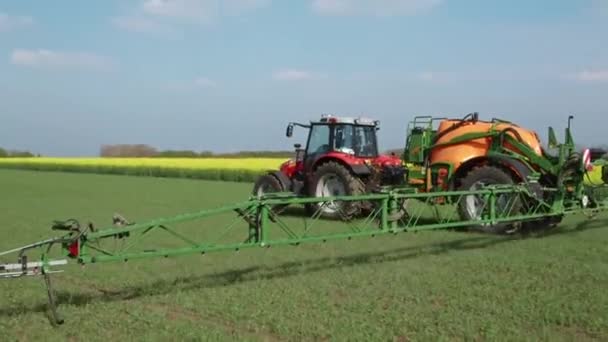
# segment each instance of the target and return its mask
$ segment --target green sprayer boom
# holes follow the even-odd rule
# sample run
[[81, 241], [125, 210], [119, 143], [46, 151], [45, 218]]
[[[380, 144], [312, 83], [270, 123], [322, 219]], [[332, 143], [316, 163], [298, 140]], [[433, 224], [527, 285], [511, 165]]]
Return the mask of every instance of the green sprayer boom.
[[[73, 219], [53, 223], [53, 231], [63, 231], [64, 235], [0, 253], [0, 258], [11, 257], [12, 263], [0, 264], [0, 278], [16, 278], [39, 275], [44, 277], [47, 286], [49, 302], [54, 321], [57, 325], [63, 322], [57, 312], [54, 292], [51, 285], [50, 275], [73, 263], [83, 265], [110, 262], [126, 262], [134, 259], [159, 258], [224, 251], [236, 251], [252, 247], [267, 248], [284, 245], [296, 246], [303, 243], [376, 236], [437, 229], [453, 229], [508, 224], [514, 228], [550, 226], [569, 214], [594, 213], [604, 209], [607, 205], [595, 195], [597, 189], [588, 190], [581, 201], [566, 200], [565, 189], [543, 189], [548, 196], [541, 198], [527, 184], [490, 186], [480, 190], [421, 193], [409, 188], [384, 188], [368, 195], [314, 198], [285, 193], [270, 194], [251, 198], [247, 201], [198, 212], [133, 224], [120, 215], [114, 215], [112, 227], [98, 229], [91, 223], [83, 224]], [[339, 202], [365, 202], [367, 210], [356, 218], [336, 219], [329, 225], [320, 225], [323, 206], [334, 205]], [[457, 209], [461, 201], [483, 201], [483, 213], [477, 220], [464, 220]], [[144, 238], [152, 234], [164, 234], [166, 238], [153, 240], [163, 242], [152, 247]], [[316, 204], [317, 212], [310, 213], [297, 207]]]

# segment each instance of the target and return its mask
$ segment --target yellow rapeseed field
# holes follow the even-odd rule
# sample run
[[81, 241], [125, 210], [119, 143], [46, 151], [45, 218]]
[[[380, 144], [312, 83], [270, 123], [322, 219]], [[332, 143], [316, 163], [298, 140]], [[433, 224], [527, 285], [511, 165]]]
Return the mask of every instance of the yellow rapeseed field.
[[64, 158], [43, 157], [39, 158], [4, 158], [0, 159], [0, 164], [8, 165], [12, 164], [55, 165], [94, 166], [105, 166], [130, 168], [153, 167], [206, 170], [211, 169], [246, 170], [255, 171], [278, 168], [285, 159], [269, 158], [161, 158]]
[[254, 181], [263, 171], [276, 169], [287, 159], [279, 158], [64, 158], [43, 157], [39, 158], [0, 158], [0, 168], [7, 168], [48, 171], [84, 172], [106, 174], [120, 174], [146, 176], [195, 178], [201, 179], [237, 181]]
[[[105, 173], [150, 176], [195, 178], [214, 180], [243, 181], [253, 181], [264, 171], [277, 169], [287, 159], [281, 158], [64, 158], [43, 157], [39, 158], [0, 158], [0, 168], [26, 169], [33, 170]], [[603, 184], [602, 175], [602, 168], [603, 162], [600, 162], [585, 178], [585, 185], [598, 185]]]

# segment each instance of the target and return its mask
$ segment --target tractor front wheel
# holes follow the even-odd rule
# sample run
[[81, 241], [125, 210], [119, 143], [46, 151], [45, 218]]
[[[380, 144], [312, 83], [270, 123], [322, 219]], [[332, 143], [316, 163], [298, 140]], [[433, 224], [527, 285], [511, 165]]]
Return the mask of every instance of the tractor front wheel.
[[[514, 184], [512, 177], [502, 170], [496, 167], [490, 166], [482, 166], [472, 169], [462, 180], [459, 190], [466, 191], [473, 191], [480, 190], [489, 185]], [[463, 195], [458, 202], [458, 210], [463, 221], [474, 221], [481, 220], [490, 210], [490, 203], [487, 202], [483, 195]], [[510, 194], [499, 194], [496, 199], [496, 205], [495, 210], [496, 216], [508, 216], [520, 210], [521, 205], [521, 201], [517, 198]], [[486, 223], [477, 225], [470, 228], [493, 234], [502, 233], [509, 233], [515, 230], [513, 224], [501, 223], [495, 224]]]
[[282, 192], [284, 190], [282, 185], [277, 178], [269, 174], [259, 177], [254, 186], [253, 191], [253, 195], [257, 197], [262, 197], [267, 194], [270, 193]]
[[[260, 198], [266, 195], [271, 193], [275, 193], [287, 191], [283, 186], [279, 180], [273, 175], [268, 174], [259, 177], [254, 186], [252, 193], [254, 197]], [[279, 215], [288, 205], [276, 205], [269, 208]]]
[[[314, 174], [313, 180], [310, 185], [309, 192], [312, 196], [318, 198], [327, 197], [350, 196], [360, 195], [364, 193], [363, 183], [357, 178], [344, 166], [335, 162], [327, 162], [318, 167]], [[315, 212], [320, 211], [322, 216], [326, 218], [330, 218], [347, 220], [358, 214], [360, 210], [360, 204], [356, 201], [335, 201], [331, 200], [326, 202], [316, 203], [308, 206], [308, 209]]]

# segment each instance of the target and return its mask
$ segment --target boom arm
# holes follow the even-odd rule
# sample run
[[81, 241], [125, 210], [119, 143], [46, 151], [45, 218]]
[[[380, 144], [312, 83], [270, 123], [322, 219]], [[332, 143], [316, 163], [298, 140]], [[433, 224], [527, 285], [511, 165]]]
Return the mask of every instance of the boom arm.
[[[64, 322], [57, 313], [54, 292], [51, 286], [50, 274], [61, 271], [55, 268], [66, 266], [71, 261], [82, 265], [107, 262], [123, 262], [135, 259], [154, 258], [222, 251], [238, 251], [245, 248], [293, 245], [310, 242], [324, 242], [337, 239], [348, 239], [406, 232], [463, 227], [482, 224], [492, 224], [540, 220], [580, 212], [581, 207], [565, 206], [561, 196], [553, 196], [554, 202], [546, 202], [536, 197], [524, 186], [502, 186], [473, 191], [426, 193], [417, 193], [409, 189], [386, 189], [378, 193], [368, 195], [318, 198], [302, 198], [286, 194], [276, 194], [214, 209], [159, 219], [141, 223], [132, 223], [115, 216], [115, 226], [96, 231], [91, 224], [84, 228], [73, 219], [69, 225], [58, 225], [67, 231], [66, 235], [42, 241], [0, 253], [2, 257], [13, 255], [18, 263], [0, 263], [0, 278], [16, 278], [32, 275], [42, 275], [46, 281], [50, 306], [56, 323]], [[368, 201], [374, 204], [368, 216], [360, 220], [331, 223], [341, 231], [329, 233], [324, 228], [318, 228], [319, 212], [307, 218], [292, 219], [287, 215], [279, 215], [273, 208], [298, 204], [327, 203], [332, 201]], [[470, 195], [478, 196], [486, 201], [486, 209], [481, 219], [473, 221], [464, 220], [450, 211], [424, 210], [407, 211], [407, 202], [414, 200], [429, 208], [446, 198], [453, 198], [457, 203]], [[511, 201], [524, 201], [528, 204], [523, 211], [515, 213], [504, 213], [497, 210], [498, 197]], [[142, 238], [152, 234], [162, 234], [173, 237], [174, 242], [169, 246], [159, 244], [152, 246], [141, 243]], [[53, 247], [61, 245], [62, 254], [67, 256], [60, 259], [51, 259]], [[199, 226], [190, 233], [183, 227], [176, 229], [169, 226], [195, 223]], [[230, 222], [218, 225], [217, 216], [235, 214]], [[36, 250], [41, 252], [38, 261], [30, 262], [26, 254]], [[604, 209], [603, 205], [598, 204], [594, 210]], [[555, 193], [559, 195], [561, 189], [551, 189]], [[240, 233], [234, 229], [240, 225]], [[166, 237], [155, 241], [167, 241]], [[177, 241], [181, 246], [175, 247]]]

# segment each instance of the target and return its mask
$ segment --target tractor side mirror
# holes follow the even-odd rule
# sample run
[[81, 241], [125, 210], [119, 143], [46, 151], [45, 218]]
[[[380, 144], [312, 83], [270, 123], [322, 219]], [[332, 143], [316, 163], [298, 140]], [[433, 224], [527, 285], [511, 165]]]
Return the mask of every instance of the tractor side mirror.
[[558, 144], [556, 136], [553, 128], [551, 127], [549, 127], [549, 148], [556, 148]]
[[289, 124], [287, 127], [286, 133], [286, 137], [291, 138], [293, 135], [294, 126], [293, 124]]
[[302, 145], [298, 143], [296, 143], [295, 145], [294, 143], [294, 147], [296, 150], [300, 150]]

